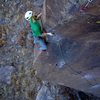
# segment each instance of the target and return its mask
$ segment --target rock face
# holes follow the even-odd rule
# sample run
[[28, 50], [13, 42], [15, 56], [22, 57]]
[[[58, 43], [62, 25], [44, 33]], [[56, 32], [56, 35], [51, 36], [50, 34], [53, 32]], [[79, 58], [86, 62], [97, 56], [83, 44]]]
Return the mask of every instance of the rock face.
[[[82, 2], [79, 1], [83, 1], [85, 0], [80, 0], [78, 1], [80, 2], [75, 2], [75, 0], [70, 0], [70, 2], [66, 1], [68, 0], [63, 0], [62, 2], [59, 0], [47, 0], [46, 3], [46, 8], [47, 23], [51, 26], [54, 31], [53, 32], [55, 33], [54, 37], [49, 37], [50, 42], [47, 53], [43, 53], [39, 56], [35, 65], [37, 72], [37, 73], [41, 79], [51, 81], [49, 82], [61, 84], [65, 86], [71, 87], [75, 89], [94, 94], [95, 96], [99, 96], [100, 98], [100, 71], [99, 73], [100, 67], [100, 24], [99, 24], [95, 22], [100, 21], [100, 11], [99, 9], [100, 1], [96, 0], [90, 3], [87, 8], [83, 8], [87, 2], [88, 1]], [[68, 8], [68, 3], [70, 3], [69, 7]], [[69, 20], [69, 16], [71, 16], [70, 18]]]
[[64, 86], [58, 85], [50, 84], [46, 82], [44, 83], [43, 81], [43, 84], [36, 97], [36, 100], [85, 100], [83, 99], [87, 100], [85, 99], [90, 100], [96, 99], [97, 100], [98, 100], [98, 98], [94, 98], [94, 97], [88, 94], [87, 96], [85, 93], [78, 91], [75, 90]]
[[[87, 0], [63, 0], [62, 2], [57, 0], [52, 1], [46, 0], [46, 13], [47, 23], [52, 27], [57, 26], [57, 24], [63, 24], [65, 20], [66, 21], [67, 20], [68, 21], [74, 17], [75, 17], [75, 13], [76, 15], [80, 10], [80, 6], [85, 3], [86, 3]], [[80, 2], [81, 1], [83, 2]]]
[[[64, 86], [70, 87], [97, 95], [97, 91], [99, 94], [99, 75], [99, 55], [100, 51], [98, 46], [99, 44], [99, 23], [98, 25], [99, 17], [99, 0], [96, 1], [96, 5], [94, 1], [89, 5], [91, 9], [87, 9], [87, 12], [83, 9], [80, 10], [81, 6], [88, 1], [86, 0], [78, 0], [76, 3], [76, 0], [46, 0], [44, 5], [43, 14], [44, 19], [47, 23], [46, 28], [47, 26], [48, 31], [53, 28], [55, 30], [51, 30], [55, 33], [54, 37], [48, 37], [48, 41], [52, 42], [48, 46], [48, 51], [46, 52], [38, 53], [36, 50], [36, 54], [34, 51], [33, 38], [31, 38], [31, 31], [28, 22], [24, 19], [24, 15], [27, 10], [31, 10], [38, 13], [42, 11], [43, 1], [45, 0], [0, 0], [0, 100], [33, 100], [42, 98], [45, 94], [44, 98], [47, 98], [55, 100], [66, 100], [70, 98], [73, 100], [78, 97], [84, 99], [82, 100], [88, 99], [88, 96], [85, 97], [82, 92], [79, 92], [73, 89]], [[45, 80], [49, 82], [54, 83], [65, 85], [66, 86], [47, 84], [43, 84], [41, 80]], [[95, 100], [95, 98], [91, 97], [93, 98], [89, 100]], [[96, 92], [90, 92], [94, 90]]]
[[14, 70], [13, 66], [7, 66], [3, 67], [4, 66], [0, 67], [0, 82], [3, 82], [7, 84], [11, 84], [11, 75], [14, 71]]
[[[39, 13], [41, 9], [43, 2], [44, 1], [38, 0], [33, 0], [29, 1], [25, 0], [0, 0], [0, 100], [28, 100], [35, 99], [36, 86], [37, 87], [41, 83], [36, 81], [40, 79], [33, 76], [35, 75], [35, 71], [32, 64], [33, 64], [34, 57], [33, 46], [33, 40], [28, 39], [28, 38], [27, 34], [30, 33], [30, 29], [27, 22], [24, 18], [24, 15], [27, 10], [30, 10], [37, 11], [37, 13]], [[39, 1], [40, 5], [36, 5]]]

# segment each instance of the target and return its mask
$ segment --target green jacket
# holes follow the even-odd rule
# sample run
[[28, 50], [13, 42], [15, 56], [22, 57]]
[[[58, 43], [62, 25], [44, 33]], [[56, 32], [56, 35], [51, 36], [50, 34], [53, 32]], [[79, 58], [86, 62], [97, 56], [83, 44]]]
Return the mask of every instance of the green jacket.
[[40, 20], [36, 20], [35, 22], [32, 21], [32, 17], [29, 22], [30, 23], [33, 34], [33, 36], [37, 37], [41, 35], [42, 33], [41, 27], [39, 21]]

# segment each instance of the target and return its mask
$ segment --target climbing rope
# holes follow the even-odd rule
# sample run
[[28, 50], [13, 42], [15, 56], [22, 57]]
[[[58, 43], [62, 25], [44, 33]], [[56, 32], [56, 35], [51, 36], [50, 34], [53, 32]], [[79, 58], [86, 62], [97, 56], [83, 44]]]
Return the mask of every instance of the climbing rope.
[[[56, 44], [58, 45], [60, 50], [60, 54], [65, 64], [70, 68], [73, 73], [78, 74], [82, 77], [83, 77], [85, 76], [80, 74], [82, 73], [79, 71], [77, 71], [71, 67], [72, 66], [65, 62], [67, 61], [65, 60], [64, 57], [61, 46], [60, 41]], [[89, 80], [85, 78], [85, 79], [88, 83], [88, 84], [92, 86], [92, 85], [89, 81]]]

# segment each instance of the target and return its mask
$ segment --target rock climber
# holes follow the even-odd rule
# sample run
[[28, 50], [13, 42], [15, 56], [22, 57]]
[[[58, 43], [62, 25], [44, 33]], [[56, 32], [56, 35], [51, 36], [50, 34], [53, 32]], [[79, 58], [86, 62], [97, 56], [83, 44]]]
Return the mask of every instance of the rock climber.
[[39, 50], [44, 50], [42, 51], [47, 50], [47, 47], [45, 42], [43, 38], [43, 36], [48, 35], [52, 35], [52, 33], [43, 33], [42, 27], [41, 26], [39, 22], [40, 16], [41, 18], [42, 13], [38, 14], [39, 15], [34, 15], [32, 11], [27, 11], [25, 14], [25, 18], [28, 22], [29, 21], [32, 31], [32, 33], [34, 40], [34, 44], [37, 44], [38, 43], [40, 47]]

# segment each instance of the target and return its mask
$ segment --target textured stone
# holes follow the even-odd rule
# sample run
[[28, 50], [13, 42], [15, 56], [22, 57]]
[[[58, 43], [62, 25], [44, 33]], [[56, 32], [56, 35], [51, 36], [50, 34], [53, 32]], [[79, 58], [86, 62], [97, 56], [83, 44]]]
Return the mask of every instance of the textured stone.
[[[31, 41], [31, 43], [27, 40], [31, 40], [31, 39], [29, 35], [30, 31], [29, 25], [27, 21], [24, 19], [24, 15], [27, 10], [31, 10], [35, 12], [40, 13], [43, 2], [43, 0], [29, 0], [31, 1], [23, 0], [0, 0], [0, 56], [0, 64], [5, 67], [7, 66], [4, 65], [9, 65], [6, 69], [5, 73], [0, 72], [3, 75], [0, 75], [1, 79], [0, 84], [0, 99], [5, 100], [35, 100], [36, 95], [41, 86], [42, 82], [41, 83], [41, 79], [45, 80], [59, 84], [60, 84], [72, 87], [76, 89], [78, 89], [82, 88], [82, 90], [87, 89], [88, 85], [89, 86], [88, 90], [85, 90], [92, 94], [94, 89], [96, 94], [99, 92], [96, 87], [98, 87], [99, 77], [96, 75], [100, 76], [97, 70], [98, 67], [94, 67], [99, 65], [98, 56], [93, 56], [94, 59], [91, 58], [91, 54], [95, 55], [95, 53], [98, 49], [98, 48], [91, 50], [90, 49], [94, 47], [92, 43], [94, 39], [96, 46], [100, 46], [96, 43], [98, 43], [99, 35], [99, 29], [96, 27], [99, 27], [99, 24], [93, 24], [99, 20], [99, 16], [95, 18], [95, 16], [90, 16], [92, 20], [88, 20], [86, 21], [86, 17], [81, 14], [82, 18], [76, 17], [76, 16], [80, 14], [79, 9], [80, 11], [80, 4], [85, 4], [83, 3], [87, 0], [79, 0], [79, 3], [76, 2], [76, 0], [46, 0], [46, 3], [49, 3], [44, 6], [46, 13], [48, 28], [49, 30], [53, 27], [56, 31], [54, 32], [57, 33], [55, 37], [49, 37], [49, 41], [53, 43], [48, 44], [48, 52], [43, 52], [39, 54], [34, 54], [34, 48]], [[59, 89], [60, 87], [60, 91], [59, 95], [58, 92], [54, 94], [58, 100], [68, 99], [71, 98], [71, 100], [75, 100], [77, 97], [73, 97], [79, 94], [76, 91], [72, 89], [61, 86], [56, 85], [54, 89], [51, 88], [55, 85], [50, 84], [52, 85], [50, 86], [46, 86], [46, 87], [49, 92], [48, 87], [52, 90], [49, 96]], [[91, 4], [91, 9], [89, 9], [83, 14], [95, 15], [99, 14], [99, 12], [98, 5]], [[7, 68], [13, 66], [17, 70], [13, 72], [11, 69]], [[69, 21], [74, 19], [79, 19], [77, 20], [73, 20], [76, 22], [71, 22], [67, 24], [66, 25], [66, 21]], [[86, 51], [90, 50], [89, 54], [83, 52], [79, 52], [83, 50], [82, 49]], [[92, 60], [89, 63], [87, 60], [88, 58], [85, 61], [85, 56]], [[6, 73], [10, 76], [12, 72], [12, 78], [7, 76], [5, 79]], [[40, 55], [39, 58], [35, 59], [35, 55]], [[72, 66], [72, 68], [67, 65], [66, 62]], [[80, 62], [81, 59], [83, 62], [75, 64], [77, 63], [75, 62]], [[92, 33], [88, 34], [87, 30]], [[67, 56], [63, 53], [66, 51]], [[77, 57], [78, 52], [81, 54]], [[96, 57], [95, 63], [91, 63], [93, 62]], [[42, 78], [40, 79], [38, 76], [38, 74]], [[5, 84], [3, 83], [8, 83], [7, 82], [12, 84]], [[84, 22], [86, 22], [87, 23], [82, 24], [80, 24]], [[94, 71], [90, 70], [92, 67]], [[59, 41], [60, 42], [60, 46], [62, 47], [59, 47]], [[55, 29], [54, 26], [58, 26]], [[36, 67], [37, 70], [33, 69]], [[73, 62], [71, 65], [71, 60]], [[90, 82], [87, 82], [87, 78], [88, 80]], [[81, 97], [79, 96], [78, 96], [79, 99]], [[98, 0], [98, 4], [99, 4], [99, 0]], [[60, 26], [57, 24], [61, 24]], [[63, 46], [66, 48], [62, 48]], [[85, 62], [87, 63], [83, 64], [84, 62]], [[10, 81], [7, 79], [11, 79]], [[66, 96], [65, 98], [65, 94], [66, 92]], [[87, 49], [83, 48], [86, 47]], [[81, 67], [82, 64], [84, 65]], [[67, 92], [64, 91], [67, 90]], [[85, 99], [87, 99], [86, 96]], [[45, 11], [44, 14], [45, 16]], [[80, 20], [82, 21], [77, 21]], [[86, 26], [88, 27], [83, 27]], [[66, 46], [63, 45], [65, 44]], [[63, 51], [62, 53], [60, 52]], [[98, 54], [97, 52], [96, 55]], [[91, 66], [88, 65], [90, 64]], [[94, 72], [96, 73], [91, 73]], [[71, 84], [74, 83], [76, 84]], [[90, 88], [92, 87], [93, 89]], [[94, 98], [90, 99], [91, 100]], [[83, 56], [83, 60], [82, 59]]]
[[7, 84], [11, 84], [11, 76], [14, 71], [14, 67], [12, 66], [3, 66], [5, 67], [1, 66], [0, 69], [0, 82], [3, 82]]
[[34, 2], [34, 6], [42, 6], [43, 5], [43, 1], [45, 0], [35, 0]]
[[[66, 100], [78, 98], [78, 96], [75, 96], [77, 92], [75, 94], [73, 90], [72, 92], [72, 90], [68, 88], [63, 86], [59, 86], [58, 84], [58, 86], [53, 84], [45, 83], [44, 82], [41, 88], [38, 92], [37, 97], [36, 95], [36, 100], [57, 100], [55, 99], [60, 100]], [[70, 90], [73, 94], [74, 95], [70, 95]]]
[[[99, 91], [100, 77], [99, 69], [100, 71], [100, 29], [100, 25], [95, 22], [99, 20], [100, 20], [99, 16], [100, 10], [99, 13], [95, 13], [93, 9], [97, 10], [97, 12], [98, 12], [100, 1], [96, 0], [96, 1], [89, 4], [89, 8], [83, 12], [85, 12], [85, 14], [84, 15], [79, 12], [80, 8], [77, 9], [77, 14], [75, 13], [71, 15], [72, 17], [70, 21], [69, 18], [70, 14], [68, 13], [70, 6], [67, 8], [67, 13], [64, 12], [66, 6], [65, 5], [65, 4], [70, 2], [66, 1], [68, 0], [60, 2], [60, 0], [51, 1], [47, 0], [46, 4], [47, 4], [46, 10], [47, 20], [48, 18], [47, 23], [52, 27], [56, 27], [54, 28], [53, 28], [55, 34], [53, 38], [49, 38], [49, 41], [50, 43], [48, 47], [48, 51], [44, 53], [43, 53], [38, 57], [37, 61], [40, 61], [35, 63], [35, 67], [37, 71], [37, 74], [41, 79], [50, 81], [50, 82], [62, 84], [69, 87], [86, 92], [91, 93], [97, 96], [100, 96]], [[64, 23], [62, 19], [65, 17], [66, 17], [66, 21]], [[75, 0], [72, 0], [72, 4], [76, 4], [77, 3], [73, 1]], [[94, 13], [94, 15], [87, 15], [90, 13]], [[79, 2], [80, 6], [84, 4], [80, 2]], [[60, 20], [63, 23], [59, 23]], [[61, 14], [64, 13], [65, 15]], [[68, 18], [67, 16], [68, 14]], [[97, 88], [98, 86], [98, 90]], [[94, 92], [93, 90], [94, 88]]]

